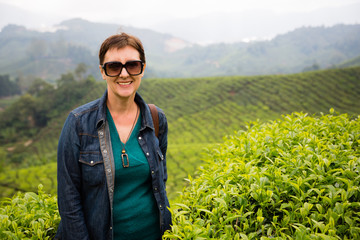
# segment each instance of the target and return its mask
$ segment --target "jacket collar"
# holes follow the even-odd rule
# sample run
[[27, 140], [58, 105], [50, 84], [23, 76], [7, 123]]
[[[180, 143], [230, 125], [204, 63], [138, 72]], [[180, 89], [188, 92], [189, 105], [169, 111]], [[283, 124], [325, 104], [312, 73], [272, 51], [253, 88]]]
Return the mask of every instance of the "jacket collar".
[[[154, 127], [150, 109], [142, 97], [136, 92], [135, 98], [135, 102], [137, 103], [140, 108], [142, 119], [142, 121], [140, 131], [142, 131], [147, 128], [153, 129], [154, 131]], [[96, 123], [96, 127], [97, 129], [101, 127], [102, 127], [106, 120], [106, 114], [107, 104], [106, 106], [107, 98], [107, 89], [100, 99], [99, 98], [98, 115]]]

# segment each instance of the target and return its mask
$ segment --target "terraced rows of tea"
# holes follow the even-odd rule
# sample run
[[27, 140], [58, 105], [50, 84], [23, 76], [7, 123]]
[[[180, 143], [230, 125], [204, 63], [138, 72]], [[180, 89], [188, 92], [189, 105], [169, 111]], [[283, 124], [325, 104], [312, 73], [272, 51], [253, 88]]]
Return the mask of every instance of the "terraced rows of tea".
[[290, 75], [247, 77], [221, 77], [197, 79], [147, 80], [142, 83], [141, 93], [147, 100], [159, 104], [165, 111], [169, 120], [170, 126], [169, 134], [173, 144], [183, 144], [195, 142], [210, 143], [218, 142], [224, 135], [229, 134], [242, 127], [244, 122], [259, 119], [263, 120], [276, 118], [283, 114], [295, 111], [302, 111], [310, 113], [327, 112], [332, 106], [337, 111], [352, 114], [358, 114], [360, 109], [359, 68], [341, 70], [331, 70]]
[[[194, 176], [197, 168], [202, 164], [202, 153], [206, 148], [223, 141], [223, 137], [244, 128], [246, 122], [256, 121], [258, 119], [264, 121], [277, 119], [283, 114], [294, 112], [306, 112], [310, 114], [323, 112], [328, 113], [329, 109], [334, 108], [336, 112], [354, 115], [360, 114], [360, 67], [354, 68], [327, 70], [288, 75], [219, 77], [188, 79], [143, 79], [139, 92], [148, 103], [154, 103], [165, 111], [169, 124], [169, 143], [167, 159], [169, 177], [167, 187], [171, 199], [175, 199], [177, 194], [185, 185], [185, 179], [189, 174]], [[30, 157], [42, 158], [51, 162], [55, 161], [57, 140], [66, 115], [63, 119], [54, 120], [52, 125], [42, 130], [30, 146], [26, 148]], [[96, 88], [90, 93], [78, 105], [102, 96], [106, 83], [99, 83]], [[34, 191], [40, 181], [41, 171], [38, 180], [31, 180], [32, 189], [24, 189]], [[17, 174], [10, 173], [2, 173], [3, 179], [11, 178]], [[43, 183], [47, 192], [55, 193], [57, 189], [49, 188]]]

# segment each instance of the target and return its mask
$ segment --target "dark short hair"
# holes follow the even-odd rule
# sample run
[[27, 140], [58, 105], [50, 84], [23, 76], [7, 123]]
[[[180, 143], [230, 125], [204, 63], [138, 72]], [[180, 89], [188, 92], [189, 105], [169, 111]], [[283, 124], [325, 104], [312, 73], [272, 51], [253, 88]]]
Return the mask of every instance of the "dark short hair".
[[127, 46], [130, 46], [134, 48], [138, 51], [140, 56], [140, 60], [146, 63], [145, 54], [144, 49], [142, 43], [137, 37], [130, 35], [126, 33], [119, 33], [121, 34], [116, 34], [109, 37], [103, 42], [100, 48], [99, 53], [99, 61], [100, 65], [103, 65], [105, 55], [109, 49], [114, 49], [112, 48], [120, 49]]

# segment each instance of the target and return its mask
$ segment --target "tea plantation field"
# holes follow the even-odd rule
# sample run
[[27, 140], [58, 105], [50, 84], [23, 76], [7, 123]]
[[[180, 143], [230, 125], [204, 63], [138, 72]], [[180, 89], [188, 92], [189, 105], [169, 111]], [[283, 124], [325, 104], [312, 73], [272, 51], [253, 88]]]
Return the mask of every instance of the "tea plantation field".
[[[183, 190], [180, 196], [171, 206], [173, 225], [170, 231], [166, 232], [163, 239], [290, 239], [360, 239], [360, 117], [353, 118], [346, 114], [337, 115], [332, 108], [329, 114], [310, 115], [303, 113], [294, 113], [273, 121], [259, 121], [249, 122], [244, 129], [230, 135], [220, 144], [211, 148], [203, 157], [205, 161], [198, 169], [197, 177], [188, 177], [189, 185]], [[24, 194], [20, 193], [12, 198], [2, 202], [0, 210], [0, 239], [53, 239], [60, 219], [57, 210], [56, 197], [45, 194], [40, 186], [38, 194], [29, 192]]]
[[[165, 111], [169, 124], [169, 142], [167, 159], [168, 175], [167, 191], [171, 200], [175, 201], [180, 192], [187, 183], [184, 179], [190, 175], [195, 177], [197, 168], [203, 164], [204, 154], [222, 141], [225, 136], [234, 134], [235, 131], [244, 130], [247, 122], [259, 120], [264, 121], [278, 119], [281, 115], [296, 112], [305, 112], [311, 114], [328, 113], [330, 108], [334, 108], [336, 112], [347, 113], [351, 116], [357, 116], [360, 112], [360, 67], [351, 68], [327, 70], [287, 75], [217, 77], [185, 79], [143, 79], [139, 92], [148, 103], [154, 103]], [[24, 139], [16, 144], [10, 144], [0, 147], [0, 158], [14, 159], [18, 156], [25, 160], [18, 164], [1, 166], [0, 185], [0, 198], [11, 196], [18, 191], [36, 191], [39, 183], [43, 184], [45, 192], [56, 194], [56, 148], [59, 135], [67, 113], [63, 113], [62, 117], [54, 118], [31, 139]], [[80, 101], [71, 108], [73, 108], [101, 96], [106, 88], [105, 82], [97, 82], [89, 93]]]

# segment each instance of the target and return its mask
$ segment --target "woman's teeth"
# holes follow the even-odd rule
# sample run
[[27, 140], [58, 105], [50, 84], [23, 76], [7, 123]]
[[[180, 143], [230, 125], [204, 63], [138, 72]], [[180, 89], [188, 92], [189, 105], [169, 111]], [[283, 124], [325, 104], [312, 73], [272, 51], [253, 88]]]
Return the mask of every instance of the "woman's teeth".
[[133, 82], [119, 82], [121, 83], [117, 83], [120, 85], [129, 85]]

